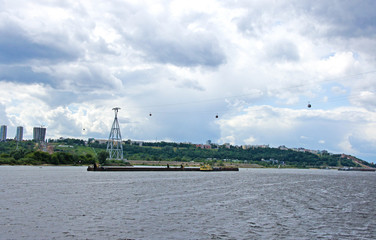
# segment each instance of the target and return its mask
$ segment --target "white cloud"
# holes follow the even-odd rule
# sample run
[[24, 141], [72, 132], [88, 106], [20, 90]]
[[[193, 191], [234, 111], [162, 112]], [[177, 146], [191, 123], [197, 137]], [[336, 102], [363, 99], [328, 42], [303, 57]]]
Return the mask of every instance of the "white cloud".
[[244, 139], [244, 143], [248, 145], [256, 143], [257, 139], [256, 141], [256, 138], [255, 138], [251, 136], [252, 137], [250, 137], [246, 139]]
[[[299, 147], [305, 147], [310, 146], [315, 149], [320, 149], [324, 146], [333, 151], [340, 152], [357, 153], [361, 152], [360, 149], [364, 150], [362, 146], [358, 145], [359, 141], [368, 146], [376, 146], [374, 131], [375, 124], [372, 118], [376, 117], [376, 114], [363, 109], [351, 108], [339, 108], [328, 111], [318, 110], [295, 110], [283, 108], [278, 108], [266, 106], [256, 106], [244, 109], [243, 113], [236, 113], [218, 122], [222, 134], [220, 139], [230, 139], [237, 144], [249, 143], [250, 142], [258, 144], [269, 143], [276, 146], [283, 145]], [[324, 137], [329, 140], [323, 140]]]
[[335, 53], [334, 55], [320, 61], [317, 66], [318, 68], [318, 72], [325, 73], [330, 76], [335, 76], [344, 75], [349, 68], [356, 68], [359, 63], [354, 59], [353, 54], [352, 52], [342, 52], [340, 53]]
[[351, 154], [358, 154], [358, 152], [354, 149], [349, 140], [349, 136], [348, 135], [344, 137], [341, 142], [339, 142], [338, 146], [340, 151], [341, 151]]

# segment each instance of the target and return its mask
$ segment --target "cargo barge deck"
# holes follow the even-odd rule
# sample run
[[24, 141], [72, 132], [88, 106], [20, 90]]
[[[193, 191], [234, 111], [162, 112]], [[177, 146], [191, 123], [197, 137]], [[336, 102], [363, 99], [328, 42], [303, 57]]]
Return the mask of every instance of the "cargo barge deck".
[[343, 167], [345, 168], [340, 168], [337, 170], [342, 171], [366, 171], [375, 172], [376, 170], [375, 168], [359, 168], [347, 167]]
[[239, 171], [239, 168], [233, 167], [214, 167], [210, 169], [205, 169], [197, 167], [138, 167], [128, 166], [124, 167], [118, 166], [89, 166], [86, 171], [168, 171], [166, 172], [173, 171], [199, 171], [203, 172], [222, 171]]

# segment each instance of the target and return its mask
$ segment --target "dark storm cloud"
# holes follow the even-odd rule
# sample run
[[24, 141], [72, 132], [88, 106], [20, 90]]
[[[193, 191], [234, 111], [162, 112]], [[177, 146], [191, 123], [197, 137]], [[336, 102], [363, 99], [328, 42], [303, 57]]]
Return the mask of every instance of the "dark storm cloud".
[[112, 75], [105, 67], [99, 64], [80, 64], [80, 67], [70, 67], [68, 66], [62, 69], [58, 69], [56, 73], [57, 77], [62, 83], [59, 88], [69, 88], [76, 91], [89, 91], [99, 89], [103, 91], [114, 88], [118, 87], [113, 80]]
[[217, 67], [226, 62], [226, 57], [214, 33], [207, 31], [195, 32], [188, 29], [189, 22], [184, 22], [172, 23], [167, 27], [164, 22], [159, 22], [155, 19], [134, 19], [138, 28], [131, 32], [124, 31], [124, 36], [128, 43], [136, 49], [141, 50], [144, 54], [144, 59], [154, 62], [158, 62], [164, 64], [172, 64], [178, 66], [186, 66], [190, 67], [195, 66]]
[[43, 83], [53, 85], [53, 81], [52, 77], [47, 74], [43, 73], [34, 72], [31, 67], [27, 66], [14, 66], [2, 65], [4, 66], [0, 66], [0, 81], [6, 81], [22, 83]]
[[[256, 36], [265, 30], [280, 24], [294, 19], [309, 20], [308, 22], [302, 22], [302, 26], [305, 26], [304, 30], [304, 34], [309, 34], [314, 36], [329, 37], [342, 37], [346, 38], [367, 37], [376, 34], [376, 1], [372, 0], [353, 1], [345, 0], [336, 0], [332, 1], [322, 0], [314, 1], [304, 0], [297, 0], [292, 2], [290, 0], [287, 5], [282, 2], [275, 2], [262, 4], [258, 3], [257, 4], [243, 3], [242, 6], [248, 11], [245, 15], [234, 19], [239, 30], [244, 33], [251, 36]], [[322, 29], [318, 30], [317, 27], [325, 27], [325, 30]], [[265, 6], [269, 4], [269, 8]], [[318, 23], [318, 26], [313, 25]]]
[[259, 37], [263, 35], [267, 31], [275, 26], [279, 25], [283, 22], [286, 17], [290, 19], [294, 17], [290, 4], [285, 4], [281, 1], [268, 1], [264, 1], [256, 2], [247, 3], [249, 2], [233, 3], [228, 3], [225, 5], [229, 8], [241, 6], [245, 13], [246, 14], [233, 18], [233, 22], [236, 23], [238, 30], [242, 33], [247, 36], [254, 37]]
[[132, 37], [132, 45], [134, 45], [145, 53], [145, 58], [152, 61], [165, 64], [167, 63], [179, 66], [187, 66], [189, 67], [202, 65], [209, 67], [216, 67], [226, 62], [226, 58], [216, 39], [214, 37], [203, 34], [199, 34], [193, 33], [186, 36], [180, 36], [158, 37], [154, 31], [149, 33], [145, 32], [139, 36]]
[[[216, 67], [226, 62], [226, 57], [215, 34], [210, 28], [210, 26], [205, 26], [205, 18], [207, 18], [206, 14], [190, 13], [186, 13], [178, 18], [173, 18], [167, 7], [157, 15], [150, 14], [144, 6], [137, 6], [121, 2], [116, 8], [110, 8], [110, 10], [118, 19], [111, 25], [123, 36], [125, 41], [135, 49], [142, 52], [144, 60], [165, 64], [172, 64], [178, 66], [186, 66], [190, 67], [195, 66]], [[190, 29], [188, 25], [199, 22], [201, 30], [197, 31]]]
[[[68, 47], [64, 48], [56, 46], [52, 44], [43, 43], [39, 43], [35, 41], [26, 35], [23, 30], [16, 26], [11, 24], [9, 27], [9, 25], [5, 28], [0, 29], [0, 63], [8, 63], [6, 64], [24, 62], [30, 60], [45, 60], [52, 61], [71, 60], [75, 59], [79, 56], [78, 52]], [[57, 41], [61, 41], [59, 38]]]
[[65, 91], [50, 89], [50, 90], [47, 95], [42, 96], [38, 97], [50, 107], [53, 109], [58, 107], [61, 106], [67, 106], [73, 103], [81, 102], [85, 102], [85, 97], [87, 97], [84, 92], [80, 95], [73, 93], [70, 91]]
[[321, 23], [330, 27], [326, 33], [330, 36], [353, 37], [358, 37], [374, 35], [376, 34], [376, 1], [372, 0], [350, 1], [337, 0], [335, 1], [328, 1], [323, 0], [319, 1], [297, 1], [296, 4], [304, 14], [310, 15], [316, 19]]

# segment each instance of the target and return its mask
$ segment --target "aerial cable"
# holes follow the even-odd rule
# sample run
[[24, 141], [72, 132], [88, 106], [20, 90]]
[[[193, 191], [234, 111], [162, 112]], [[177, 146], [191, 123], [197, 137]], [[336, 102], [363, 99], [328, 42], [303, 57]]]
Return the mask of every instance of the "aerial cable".
[[[191, 101], [172, 103], [159, 104], [153, 105], [148, 105], [133, 107], [128, 108], [128, 111], [133, 111], [131, 110], [150, 108], [148, 109], [155, 108], [163, 108], [167, 107], [174, 106], [190, 105], [203, 103], [208, 102], [214, 102], [223, 101], [227, 99], [233, 99], [249, 97], [254, 95], [250, 93], [248, 94], [234, 95], [230, 96], [220, 97]], [[317, 84], [322, 84], [332, 82], [337, 80], [346, 79], [351, 79], [368, 74], [376, 73], [376, 69], [372, 71], [369, 71], [351, 75], [333, 78], [328, 78], [324, 80], [314, 81], [307, 80], [304, 84], [302, 84], [281, 88], [275, 89], [280, 92], [282, 91], [286, 91], [298, 88], [302, 88], [302, 87], [306, 88], [312, 85]], [[359, 94], [352, 94], [348, 95], [344, 94], [343, 96], [333, 97], [335, 98], [330, 98], [326, 101], [320, 101], [325, 102], [331, 102], [347, 100], [355, 98], [359, 98]], [[151, 111], [148, 116], [152, 116]], [[168, 113], [173, 113], [172, 111]], [[375, 92], [370, 91], [373, 93]], [[254, 100], [257, 101], [257, 99]], [[166, 113], [168, 112], [163, 112]]]

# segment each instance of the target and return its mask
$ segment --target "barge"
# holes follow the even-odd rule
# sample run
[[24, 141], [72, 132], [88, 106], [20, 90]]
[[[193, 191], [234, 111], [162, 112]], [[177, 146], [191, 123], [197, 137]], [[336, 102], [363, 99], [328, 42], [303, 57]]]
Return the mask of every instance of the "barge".
[[166, 172], [173, 171], [206, 171], [204, 172], [210, 171], [208, 172], [215, 171], [239, 171], [239, 168], [235, 167], [210, 167], [206, 166], [198, 167], [183, 167], [185, 166], [177, 167], [169, 167], [171, 166], [163, 167], [147, 167], [121, 166], [102, 166], [95, 165], [91, 166], [88, 166], [87, 171], [168, 171]]
[[340, 171], [368, 171], [375, 172], [376, 170], [375, 168], [360, 168], [348, 167], [345, 167], [337, 169]]

